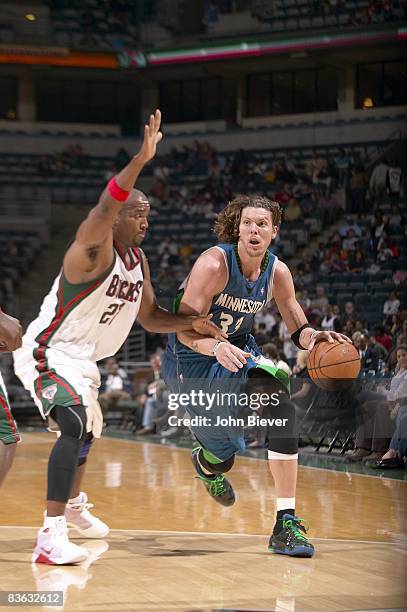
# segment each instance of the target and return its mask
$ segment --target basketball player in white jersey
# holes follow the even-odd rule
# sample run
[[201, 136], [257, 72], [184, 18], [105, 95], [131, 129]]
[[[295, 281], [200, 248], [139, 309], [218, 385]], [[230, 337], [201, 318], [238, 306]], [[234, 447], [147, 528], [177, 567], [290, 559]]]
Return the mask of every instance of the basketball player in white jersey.
[[102, 428], [102, 413], [97, 400], [100, 378], [96, 362], [114, 354], [119, 350], [129, 333], [136, 318], [146, 330], [161, 333], [194, 329], [199, 333], [216, 337], [223, 334], [208, 318], [172, 314], [158, 306], [151, 283], [148, 262], [139, 248], [148, 226], [149, 203], [147, 197], [133, 187], [142, 169], [154, 156], [162, 135], [160, 131], [161, 115], [158, 109], [145, 127], [143, 144], [139, 152], [120, 173], [109, 182], [98, 203], [78, 229], [73, 243], [65, 254], [62, 269], [44, 300], [38, 317], [29, 326], [23, 338], [23, 347], [14, 353], [15, 371], [35, 401], [43, 417], [50, 417], [58, 426], [60, 435], [50, 454], [48, 474], [47, 510], [33, 555], [33, 562], [62, 565], [80, 562], [86, 558], [87, 550], [68, 541], [67, 525], [73, 526], [81, 536], [88, 538], [104, 538], [110, 529], [90, 513], [86, 494], [80, 491], [80, 485], [92, 439], [100, 437]]
[[[12, 414], [11, 409], [3, 379], [0, 372], [0, 488], [3, 483], [6, 476], [12, 464], [16, 449], [16, 445], [20, 440], [20, 436]], [[3, 312], [0, 307], [0, 352], [7, 352], [12, 351], [20, 347], [22, 342], [22, 330], [19, 321]]]

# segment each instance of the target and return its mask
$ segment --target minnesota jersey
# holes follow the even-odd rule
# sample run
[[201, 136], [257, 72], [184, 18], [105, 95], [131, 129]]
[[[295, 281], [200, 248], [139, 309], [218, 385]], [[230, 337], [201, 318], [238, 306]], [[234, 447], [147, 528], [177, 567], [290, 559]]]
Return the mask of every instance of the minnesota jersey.
[[[274, 273], [277, 257], [268, 250], [267, 258], [258, 279], [254, 281], [248, 280], [242, 275], [234, 244], [221, 244], [216, 247], [223, 253], [228, 274], [227, 282], [222, 292], [214, 297], [209, 312], [213, 315], [212, 321], [228, 334], [228, 340], [237, 346], [243, 347], [247, 342], [252, 329], [255, 315], [272, 299], [273, 281]], [[179, 305], [188, 282], [188, 277], [181, 287], [175, 302]], [[170, 334], [170, 347], [175, 341], [175, 334]], [[182, 345], [182, 350], [191, 351]], [[180, 342], [176, 348], [180, 348]]]
[[140, 255], [137, 249], [130, 249], [123, 260], [115, 249], [114, 260], [109, 270], [99, 277], [85, 284], [72, 284], [68, 282], [62, 270], [55, 280], [50, 292], [43, 301], [39, 315], [29, 326], [23, 339], [23, 347], [32, 346], [34, 358], [39, 362], [46, 360], [46, 350], [52, 349], [74, 359], [81, 359], [95, 362], [115, 354], [120, 348], [126, 339], [138, 314], [142, 295], [143, 278]]

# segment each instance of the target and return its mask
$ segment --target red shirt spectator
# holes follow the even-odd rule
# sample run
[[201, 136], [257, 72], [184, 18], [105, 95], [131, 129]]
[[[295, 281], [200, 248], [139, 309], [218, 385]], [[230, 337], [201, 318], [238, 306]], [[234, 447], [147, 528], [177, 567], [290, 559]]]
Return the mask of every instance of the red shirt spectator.
[[387, 334], [383, 326], [377, 326], [374, 333], [374, 337], [376, 342], [380, 344], [389, 352], [391, 351], [392, 345], [392, 340], [391, 336]]
[[275, 197], [278, 202], [282, 205], [288, 204], [288, 203], [293, 197], [289, 184], [285, 184], [283, 190], [283, 191], [277, 193]]

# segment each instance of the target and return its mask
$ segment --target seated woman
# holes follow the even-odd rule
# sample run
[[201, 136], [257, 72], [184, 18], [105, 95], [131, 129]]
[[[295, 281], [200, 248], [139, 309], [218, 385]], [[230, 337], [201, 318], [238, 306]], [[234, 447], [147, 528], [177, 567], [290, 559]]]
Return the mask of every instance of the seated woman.
[[392, 415], [396, 423], [396, 428], [391, 440], [388, 451], [384, 454], [382, 458], [371, 466], [377, 469], [403, 469], [405, 466], [405, 460], [407, 457], [407, 345], [400, 345], [397, 350], [398, 372], [394, 378], [398, 377], [398, 384], [395, 392], [397, 395], [396, 403], [392, 411]]
[[[351, 454], [346, 457], [348, 462], [363, 461], [372, 467], [384, 467], [383, 465], [377, 466], [381, 461], [394, 458], [394, 453], [389, 450], [389, 441], [391, 437], [390, 450], [394, 437], [394, 426], [393, 422], [397, 411], [400, 398], [407, 397], [407, 345], [400, 345], [397, 350], [397, 365], [390, 383], [390, 389], [381, 393], [369, 391], [362, 391], [357, 398], [360, 402], [363, 422], [356, 431], [355, 448]], [[396, 465], [386, 465], [386, 467], [399, 467]]]

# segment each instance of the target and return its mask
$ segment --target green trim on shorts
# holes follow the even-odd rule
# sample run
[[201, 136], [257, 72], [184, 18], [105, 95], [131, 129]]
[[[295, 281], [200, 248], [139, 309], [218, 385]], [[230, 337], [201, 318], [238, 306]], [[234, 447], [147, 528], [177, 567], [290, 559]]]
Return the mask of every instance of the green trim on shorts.
[[11, 407], [6, 394], [1, 384], [0, 386], [0, 441], [7, 445], [20, 442], [21, 438], [15, 421], [12, 412]]
[[65, 378], [61, 376], [53, 369], [40, 373], [34, 383], [35, 392], [42, 405], [44, 415], [48, 416], [52, 409], [57, 405], [62, 406], [83, 405], [83, 398]]
[[216, 457], [214, 454], [207, 450], [202, 446], [201, 447], [204, 458], [210, 463], [215, 464], [223, 463], [223, 461]]

